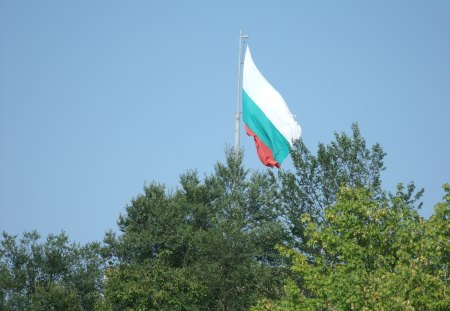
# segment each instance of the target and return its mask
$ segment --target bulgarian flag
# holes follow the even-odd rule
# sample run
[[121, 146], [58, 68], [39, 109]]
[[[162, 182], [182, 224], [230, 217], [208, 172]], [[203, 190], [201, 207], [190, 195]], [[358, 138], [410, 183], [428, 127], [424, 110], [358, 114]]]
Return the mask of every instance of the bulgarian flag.
[[245, 125], [247, 135], [252, 136], [255, 142], [258, 155], [263, 164], [270, 167], [280, 167], [281, 162], [287, 157], [289, 153], [294, 141], [300, 138], [301, 128], [294, 118], [290, 110], [282, 97], [261, 74], [255, 65], [252, 59], [249, 48], [247, 46], [243, 68], [243, 118]]

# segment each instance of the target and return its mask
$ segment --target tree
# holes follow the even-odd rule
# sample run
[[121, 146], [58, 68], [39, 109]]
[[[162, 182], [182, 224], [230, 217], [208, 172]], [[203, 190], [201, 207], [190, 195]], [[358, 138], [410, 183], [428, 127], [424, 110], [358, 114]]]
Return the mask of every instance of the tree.
[[167, 192], [163, 185], [153, 183], [144, 187], [144, 194], [137, 196], [126, 209], [126, 213], [117, 220], [122, 235], [108, 234], [105, 241], [109, 248], [107, 276], [105, 296], [110, 308], [116, 310], [130, 309], [155, 310], [245, 310], [263, 296], [277, 297], [282, 279], [280, 256], [273, 247], [282, 241], [284, 233], [283, 226], [279, 219], [275, 176], [269, 172], [261, 173], [255, 172], [248, 178], [249, 171], [242, 167], [242, 153], [236, 155], [229, 149], [225, 163], [216, 164], [214, 173], [201, 181], [196, 171], [190, 171], [180, 176], [181, 188], [172, 193]]
[[49, 235], [45, 242], [39, 242], [40, 236], [36, 231], [24, 233], [22, 238], [17, 242], [17, 237], [3, 232], [0, 244], [0, 310], [93, 310], [95, 305], [101, 299], [102, 261], [100, 243], [90, 243], [83, 246], [74, 243], [70, 243], [66, 234], [62, 233], [58, 235]]
[[321, 222], [324, 218], [323, 212], [326, 207], [335, 203], [337, 193], [342, 186], [355, 187], [366, 187], [375, 195], [384, 196], [381, 186], [381, 174], [384, 169], [384, 160], [385, 154], [380, 144], [375, 144], [369, 149], [366, 145], [366, 141], [361, 135], [358, 125], [353, 123], [351, 137], [345, 133], [335, 133], [335, 140], [327, 145], [322, 143], [318, 144], [317, 156], [312, 155], [301, 139], [298, 141], [291, 152], [295, 171], [280, 171], [281, 191], [281, 198], [287, 220], [291, 228], [292, 236], [296, 241], [296, 246], [303, 249], [306, 245], [305, 234], [305, 228], [300, 220], [302, 214], [308, 213], [315, 223]]
[[324, 209], [324, 221], [319, 224], [313, 222], [309, 214], [303, 214], [301, 221], [305, 224], [309, 247], [319, 250], [312, 256], [291, 248], [281, 247], [283, 253], [291, 258], [293, 277], [286, 284], [286, 296], [278, 301], [264, 300], [253, 310], [438, 310], [447, 310], [450, 305], [450, 284], [448, 276], [449, 246], [450, 187], [446, 185], [445, 202], [436, 205], [435, 214], [428, 221], [419, 216], [415, 207], [408, 202], [408, 193], [400, 186], [396, 195], [392, 195], [389, 199], [376, 197], [368, 189], [343, 187], [338, 194], [336, 203]]

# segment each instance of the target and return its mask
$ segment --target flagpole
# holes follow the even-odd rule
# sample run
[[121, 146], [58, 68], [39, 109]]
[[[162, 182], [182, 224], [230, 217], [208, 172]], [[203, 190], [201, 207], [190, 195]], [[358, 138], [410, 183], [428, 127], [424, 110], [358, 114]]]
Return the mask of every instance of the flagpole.
[[240, 142], [240, 120], [241, 112], [240, 112], [242, 93], [241, 95], [242, 80], [241, 69], [243, 64], [242, 57], [242, 48], [244, 40], [248, 38], [248, 35], [243, 35], [241, 30], [240, 32], [239, 41], [239, 49], [238, 72], [238, 77], [237, 81], [238, 85], [237, 89], [237, 99], [235, 119], [235, 138], [234, 151], [236, 156], [237, 156], [239, 152]]

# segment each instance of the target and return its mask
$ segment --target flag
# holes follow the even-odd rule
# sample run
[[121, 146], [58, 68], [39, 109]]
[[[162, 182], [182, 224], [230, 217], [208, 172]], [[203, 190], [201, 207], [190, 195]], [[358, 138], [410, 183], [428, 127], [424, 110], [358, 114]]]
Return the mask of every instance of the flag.
[[282, 97], [262, 75], [254, 64], [248, 46], [247, 48], [243, 68], [243, 118], [245, 125], [247, 135], [252, 136], [255, 142], [258, 156], [263, 164], [270, 167], [280, 167], [281, 162], [287, 157], [289, 153], [294, 141], [300, 138], [301, 129], [287, 105]]

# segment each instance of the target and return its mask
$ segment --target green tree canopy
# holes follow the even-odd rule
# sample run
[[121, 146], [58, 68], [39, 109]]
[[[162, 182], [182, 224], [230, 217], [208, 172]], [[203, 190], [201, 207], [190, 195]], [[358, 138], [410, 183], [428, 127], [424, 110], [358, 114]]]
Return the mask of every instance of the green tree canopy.
[[292, 152], [294, 171], [280, 170], [276, 176], [272, 170], [254, 171], [245, 169], [242, 164], [243, 153], [226, 152], [226, 162], [216, 164], [213, 173], [201, 179], [194, 169], [181, 175], [178, 188], [169, 190], [162, 184], [154, 182], [144, 186], [144, 191], [132, 199], [117, 222], [120, 233], [107, 232], [103, 244], [89, 243], [83, 246], [70, 242], [66, 234], [51, 235], [42, 243], [38, 232], [27, 232], [19, 239], [4, 232], [0, 241], [0, 310], [249, 310], [448, 310], [450, 285], [450, 186], [446, 184], [444, 201], [436, 205], [434, 214], [427, 221], [417, 213], [423, 191], [416, 191], [414, 183], [400, 184], [393, 193], [383, 190], [381, 176], [385, 154], [379, 143], [368, 148], [355, 123], [351, 135], [335, 133], [335, 141], [328, 144], [319, 144], [316, 155], [312, 155], [302, 141], [297, 142]]
[[67, 235], [63, 233], [56, 235], [50, 234], [44, 242], [40, 242], [40, 235], [35, 231], [24, 233], [21, 239], [3, 232], [0, 242], [0, 310], [93, 310], [95, 305], [101, 298], [102, 274], [103, 260], [101, 256], [101, 248], [99, 243], [89, 243], [83, 246], [69, 242]]
[[242, 167], [242, 153], [237, 156], [229, 150], [225, 163], [216, 164], [214, 173], [202, 181], [194, 170], [180, 176], [181, 188], [170, 194], [163, 185], [153, 183], [144, 187], [144, 194], [137, 196], [126, 209], [126, 213], [117, 220], [122, 235], [108, 234], [105, 240], [109, 247], [109, 260], [111, 264], [107, 271], [106, 298], [111, 309], [174, 310], [245, 310], [263, 296], [276, 297], [282, 278], [279, 255], [274, 246], [283, 241], [284, 233], [276, 201], [277, 185], [275, 177], [271, 172], [255, 173], [248, 177], [249, 172]]
[[306, 228], [305, 233], [308, 238], [308, 246], [319, 250], [312, 256], [291, 248], [280, 247], [283, 253], [292, 259], [292, 267], [293, 277], [285, 284], [286, 296], [278, 301], [264, 300], [253, 310], [443, 310], [447, 310], [450, 305], [449, 254], [449, 243], [450, 187], [446, 185], [445, 201], [436, 205], [435, 214], [428, 221], [419, 216], [416, 209], [407, 202], [407, 193], [400, 191], [389, 199], [375, 198], [368, 189], [345, 187], [338, 193], [336, 203], [323, 209], [325, 221], [319, 224], [314, 223], [309, 214], [303, 214], [301, 220]]
[[317, 151], [317, 155], [313, 155], [301, 139], [296, 143], [291, 153], [294, 167], [294, 171], [280, 171], [281, 191], [282, 204], [284, 208], [284, 213], [291, 227], [293, 236], [298, 243], [297, 247], [305, 248], [306, 243], [304, 231], [305, 227], [300, 220], [302, 214], [308, 213], [315, 222], [324, 221], [324, 209], [335, 203], [337, 193], [342, 186], [355, 187], [366, 187], [375, 195], [380, 196], [384, 195], [381, 185], [381, 174], [384, 169], [384, 161], [385, 153], [380, 145], [376, 144], [368, 148], [365, 140], [361, 135], [358, 125], [355, 122], [352, 126], [352, 135], [334, 133], [335, 141], [328, 144], [319, 143]]

